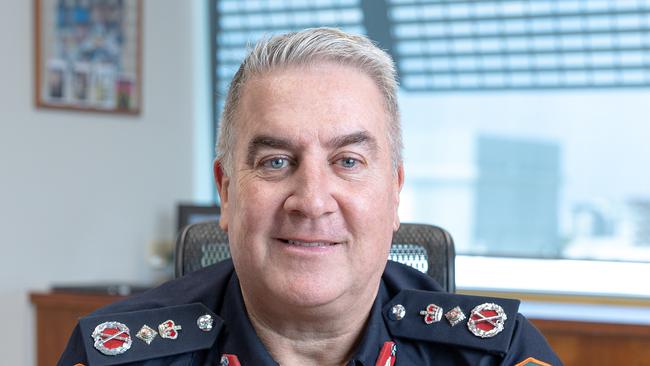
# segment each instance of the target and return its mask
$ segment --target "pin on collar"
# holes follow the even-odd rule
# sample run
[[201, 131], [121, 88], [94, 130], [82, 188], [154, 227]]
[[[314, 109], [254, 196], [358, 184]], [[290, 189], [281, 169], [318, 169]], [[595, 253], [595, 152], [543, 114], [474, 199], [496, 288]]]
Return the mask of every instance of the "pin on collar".
[[220, 366], [241, 366], [237, 356], [236, 355], [228, 354], [223, 354], [220, 360]]
[[389, 315], [390, 319], [395, 320], [400, 320], [404, 318], [406, 314], [406, 310], [404, 306], [400, 304], [395, 304], [391, 309]]
[[150, 345], [153, 340], [155, 339], [158, 334], [154, 329], [145, 324], [141, 328], [136, 335], [136, 337], [140, 339], [146, 343], [148, 345]]
[[197, 324], [198, 328], [205, 332], [208, 332], [212, 330], [214, 321], [211, 315], [207, 314], [200, 316], [197, 320]]
[[419, 314], [424, 316], [423, 320], [428, 325], [441, 320], [443, 312], [442, 308], [435, 304], [428, 304], [425, 310], [420, 310]]
[[158, 328], [160, 335], [162, 338], [171, 339], [177, 339], [178, 335], [178, 331], [182, 329], [183, 328], [179, 325], [175, 324], [176, 323], [172, 320], [167, 320], [159, 325]]
[[445, 313], [445, 316], [448, 321], [452, 327], [463, 321], [466, 317], [465, 315], [459, 306], [457, 306]]

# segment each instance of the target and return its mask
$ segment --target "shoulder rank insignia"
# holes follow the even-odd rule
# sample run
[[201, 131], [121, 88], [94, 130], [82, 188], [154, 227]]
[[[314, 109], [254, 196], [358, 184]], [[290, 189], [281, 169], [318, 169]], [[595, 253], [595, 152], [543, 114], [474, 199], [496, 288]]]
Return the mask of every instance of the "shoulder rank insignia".
[[420, 310], [419, 314], [425, 317], [423, 319], [426, 324], [431, 324], [435, 322], [439, 322], [441, 320], [443, 312], [442, 308], [438, 306], [435, 304], [428, 304], [425, 310]]
[[211, 331], [213, 326], [213, 322], [214, 322], [212, 318], [209, 314], [204, 314], [197, 319], [197, 325], [202, 331], [207, 332]]
[[532, 357], [530, 357], [521, 362], [516, 364], [515, 366], [551, 366], [550, 364], [540, 361]]
[[464, 313], [462, 311], [459, 306], [457, 306], [445, 313], [445, 316], [449, 322], [452, 327], [463, 321], [466, 317]]
[[[114, 365], [183, 354], [211, 347], [215, 340], [223, 323], [221, 319], [207, 309], [202, 303], [191, 304], [127, 312], [96, 315], [82, 318], [79, 323], [89, 365]], [[212, 321], [210, 330], [201, 324], [197, 324], [197, 318], [209, 316]], [[146, 324], [160, 324], [158, 332]], [[131, 329], [138, 331], [132, 338]], [[193, 325], [181, 328], [180, 324], [188, 324]]]
[[[504, 354], [508, 352], [514, 332], [516, 315], [518, 310], [519, 300], [493, 298], [408, 289], [401, 291], [383, 307], [383, 316], [391, 334], [395, 337], [400, 337], [449, 345], [472, 348], [498, 354]], [[395, 318], [393, 308], [399, 303], [404, 309], [425, 309], [420, 311], [405, 311], [403, 318]], [[467, 327], [454, 326], [466, 320]], [[443, 314], [447, 318], [446, 322], [440, 321]], [[510, 318], [514, 320], [505, 321]]]
[[96, 326], [91, 335], [94, 341], [94, 347], [102, 353], [106, 355], [116, 355], [124, 353], [131, 347], [132, 341], [128, 327], [121, 323], [112, 321], [108, 321], [100, 324]]
[[507, 319], [507, 317], [502, 307], [493, 303], [485, 303], [475, 307], [471, 312], [470, 318], [467, 323], [470, 331], [475, 335], [482, 338], [486, 338], [493, 337], [504, 330], [504, 324]]
[[161, 337], [169, 339], [177, 339], [178, 337], [178, 331], [182, 329], [182, 327], [181, 326], [176, 324], [173, 320], [167, 320], [163, 322], [158, 326], [158, 327]]
[[146, 343], [148, 346], [155, 339], [158, 334], [154, 329], [145, 324], [141, 328], [136, 335], [136, 337], [140, 339]]

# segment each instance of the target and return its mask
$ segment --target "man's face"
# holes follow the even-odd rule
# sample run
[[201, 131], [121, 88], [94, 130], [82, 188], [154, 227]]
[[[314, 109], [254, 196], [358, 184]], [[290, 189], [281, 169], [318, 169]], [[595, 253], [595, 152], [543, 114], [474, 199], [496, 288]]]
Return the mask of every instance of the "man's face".
[[397, 209], [403, 177], [401, 166], [396, 173], [392, 167], [387, 125], [387, 116], [380, 91], [370, 78], [354, 68], [327, 63], [321, 63], [314, 66], [286, 69], [253, 78], [244, 87], [237, 115], [237, 127], [233, 155], [233, 173], [225, 177], [217, 163], [215, 168], [222, 206], [221, 226], [228, 231], [232, 256], [245, 296], [268, 296], [281, 302], [301, 306], [319, 306], [346, 297], [374, 294], [385, 265], [393, 231], [399, 226]]

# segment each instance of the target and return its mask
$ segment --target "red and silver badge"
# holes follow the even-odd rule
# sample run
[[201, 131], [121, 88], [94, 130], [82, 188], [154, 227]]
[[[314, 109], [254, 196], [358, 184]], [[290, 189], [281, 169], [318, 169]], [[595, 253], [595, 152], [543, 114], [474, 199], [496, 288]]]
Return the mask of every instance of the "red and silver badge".
[[124, 324], [117, 322], [104, 322], [104, 323], [97, 325], [92, 334], [92, 338], [94, 339], [94, 347], [102, 353], [111, 356], [121, 354], [127, 351], [131, 347], [132, 341], [131, 337], [129, 333], [129, 328]]
[[176, 339], [178, 336], [178, 331], [182, 329], [181, 325], [176, 325], [174, 321], [172, 320], [167, 320], [159, 325], [158, 327], [160, 336], [163, 338], [172, 339]]
[[463, 321], [466, 317], [459, 306], [457, 306], [445, 313], [445, 316], [452, 327]]
[[156, 337], [158, 335], [154, 329], [145, 324], [142, 327], [136, 334], [136, 337], [140, 339], [146, 343], [149, 346]]
[[472, 311], [467, 324], [470, 331], [475, 335], [482, 338], [487, 338], [495, 336], [504, 329], [504, 324], [507, 319], [507, 317], [502, 307], [493, 303], [485, 303], [475, 307]]
[[223, 354], [220, 361], [220, 366], [241, 366], [241, 365], [236, 355], [228, 354]]
[[389, 342], [385, 342], [382, 347], [378, 356], [375, 366], [394, 366], [396, 359], [397, 345], [393, 341]]
[[419, 314], [424, 316], [423, 320], [427, 324], [431, 324], [435, 322], [439, 322], [441, 320], [443, 312], [442, 308], [438, 306], [435, 304], [429, 304], [426, 308], [425, 310], [420, 310]]

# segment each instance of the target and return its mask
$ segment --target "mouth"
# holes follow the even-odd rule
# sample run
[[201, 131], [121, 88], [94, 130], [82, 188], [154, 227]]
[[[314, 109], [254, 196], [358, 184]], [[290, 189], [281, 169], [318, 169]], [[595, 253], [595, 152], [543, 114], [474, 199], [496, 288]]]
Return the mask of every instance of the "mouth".
[[277, 239], [284, 243], [292, 246], [301, 247], [311, 248], [320, 247], [329, 247], [341, 244], [340, 242], [328, 241], [321, 241], [323, 240], [313, 241], [297, 240], [289, 239]]

